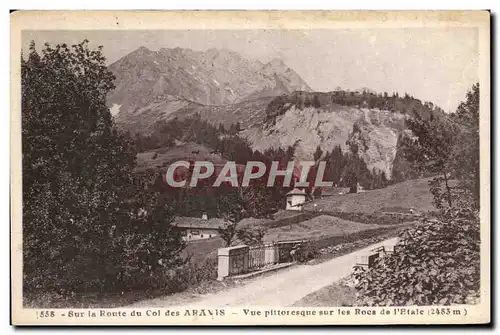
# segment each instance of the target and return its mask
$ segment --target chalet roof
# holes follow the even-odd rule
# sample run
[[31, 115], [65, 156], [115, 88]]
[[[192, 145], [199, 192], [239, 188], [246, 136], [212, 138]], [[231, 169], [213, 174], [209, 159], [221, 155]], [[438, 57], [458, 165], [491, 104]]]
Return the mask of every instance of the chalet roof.
[[209, 229], [217, 229], [224, 226], [226, 222], [222, 219], [218, 218], [213, 218], [206, 220], [196, 217], [176, 217], [171, 225], [181, 228], [186, 228]]
[[302, 189], [296, 188], [295, 188], [286, 194], [287, 196], [290, 195], [304, 195], [304, 196], [306, 195], [306, 191]]

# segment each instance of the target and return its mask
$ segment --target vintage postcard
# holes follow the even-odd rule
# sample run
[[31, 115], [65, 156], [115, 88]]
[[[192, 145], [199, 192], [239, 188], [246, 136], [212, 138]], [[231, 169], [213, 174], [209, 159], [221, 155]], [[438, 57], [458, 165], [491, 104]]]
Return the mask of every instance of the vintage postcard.
[[489, 11], [116, 11], [18, 11], [11, 14], [11, 175], [12, 325], [359, 325], [406, 324], [484, 324], [490, 322], [490, 19]]

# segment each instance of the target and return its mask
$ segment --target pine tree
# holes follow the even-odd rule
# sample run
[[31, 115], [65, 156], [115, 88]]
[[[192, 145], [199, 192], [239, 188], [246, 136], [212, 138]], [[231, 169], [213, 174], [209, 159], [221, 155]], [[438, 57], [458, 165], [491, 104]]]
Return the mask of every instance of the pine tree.
[[322, 157], [323, 153], [323, 152], [320, 146], [318, 145], [313, 155], [315, 161], [316, 161]]

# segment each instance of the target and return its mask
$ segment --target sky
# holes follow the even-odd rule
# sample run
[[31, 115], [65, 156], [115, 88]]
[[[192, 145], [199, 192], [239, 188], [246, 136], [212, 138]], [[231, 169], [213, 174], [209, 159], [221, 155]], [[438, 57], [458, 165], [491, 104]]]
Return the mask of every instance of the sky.
[[135, 30], [131, 31], [117, 30], [100, 31], [96, 30], [78, 31], [23, 31], [23, 49], [27, 49], [30, 41], [34, 40], [39, 50], [46, 41], [53, 45], [60, 43], [75, 44], [87, 38], [93, 48], [101, 44], [108, 63], [112, 63], [141, 46], [155, 51], [161, 48], [172, 48], [179, 47], [202, 51], [212, 48], [226, 48], [239, 53], [247, 58], [264, 62], [279, 58], [295, 71], [316, 91], [331, 91], [338, 87], [345, 89], [369, 88], [378, 92], [389, 92], [408, 93], [421, 100], [433, 102], [448, 112], [453, 112], [473, 84], [479, 81], [478, 30], [474, 28], [386, 28], [378, 29], [275, 30], [169, 30], [155, 31]]

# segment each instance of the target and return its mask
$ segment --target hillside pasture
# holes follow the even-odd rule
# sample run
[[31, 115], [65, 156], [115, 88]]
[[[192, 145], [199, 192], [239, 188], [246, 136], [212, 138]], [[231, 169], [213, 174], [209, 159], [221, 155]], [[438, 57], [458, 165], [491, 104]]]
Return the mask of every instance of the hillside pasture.
[[303, 207], [307, 210], [314, 210], [314, 204], [317, 204], [315, 210], [322, 211], [320, 210], [333, 212], [340, 211], [344, 212], [369, 213], [381, 212], [387, 208], [398, 208], [405, 212], [412, 207], [417, 212], [423, 213], [435, 210], [432, 203], [432, 196], [429, 190], [429, 182], [432, 178], [423, 178], [421, 179], [409, 180], [380, 189], [372, 190], [361, 193], [328, 196], [308, 203]]
[[297, 239], [314, 240], [320, 240], [331, 237], [349, 235], [363, 231], [384, 228], [389, 228], [385, 226], [365, 224], [351, 221], [344, 220], [339, 218], [327, 215], [321, 215], [293, 225], [284, 226], [268, 229], [263, 241], [268, 242], [284, 240], [293, 240]]
[[226, 160], [219, 155], [211, 153], [213, 150], [203, 145], [195, 143], [185, 143], [174, 147], [164, 147], [153, 150], [142, 152], [137, 154], [137, 164], [136, 171], [144, 171], [150, 169], [156, 169], [165, 168], [172, 163], [179, 160], [194, 161], [209, 161], [215, 164], [225, 164]]

